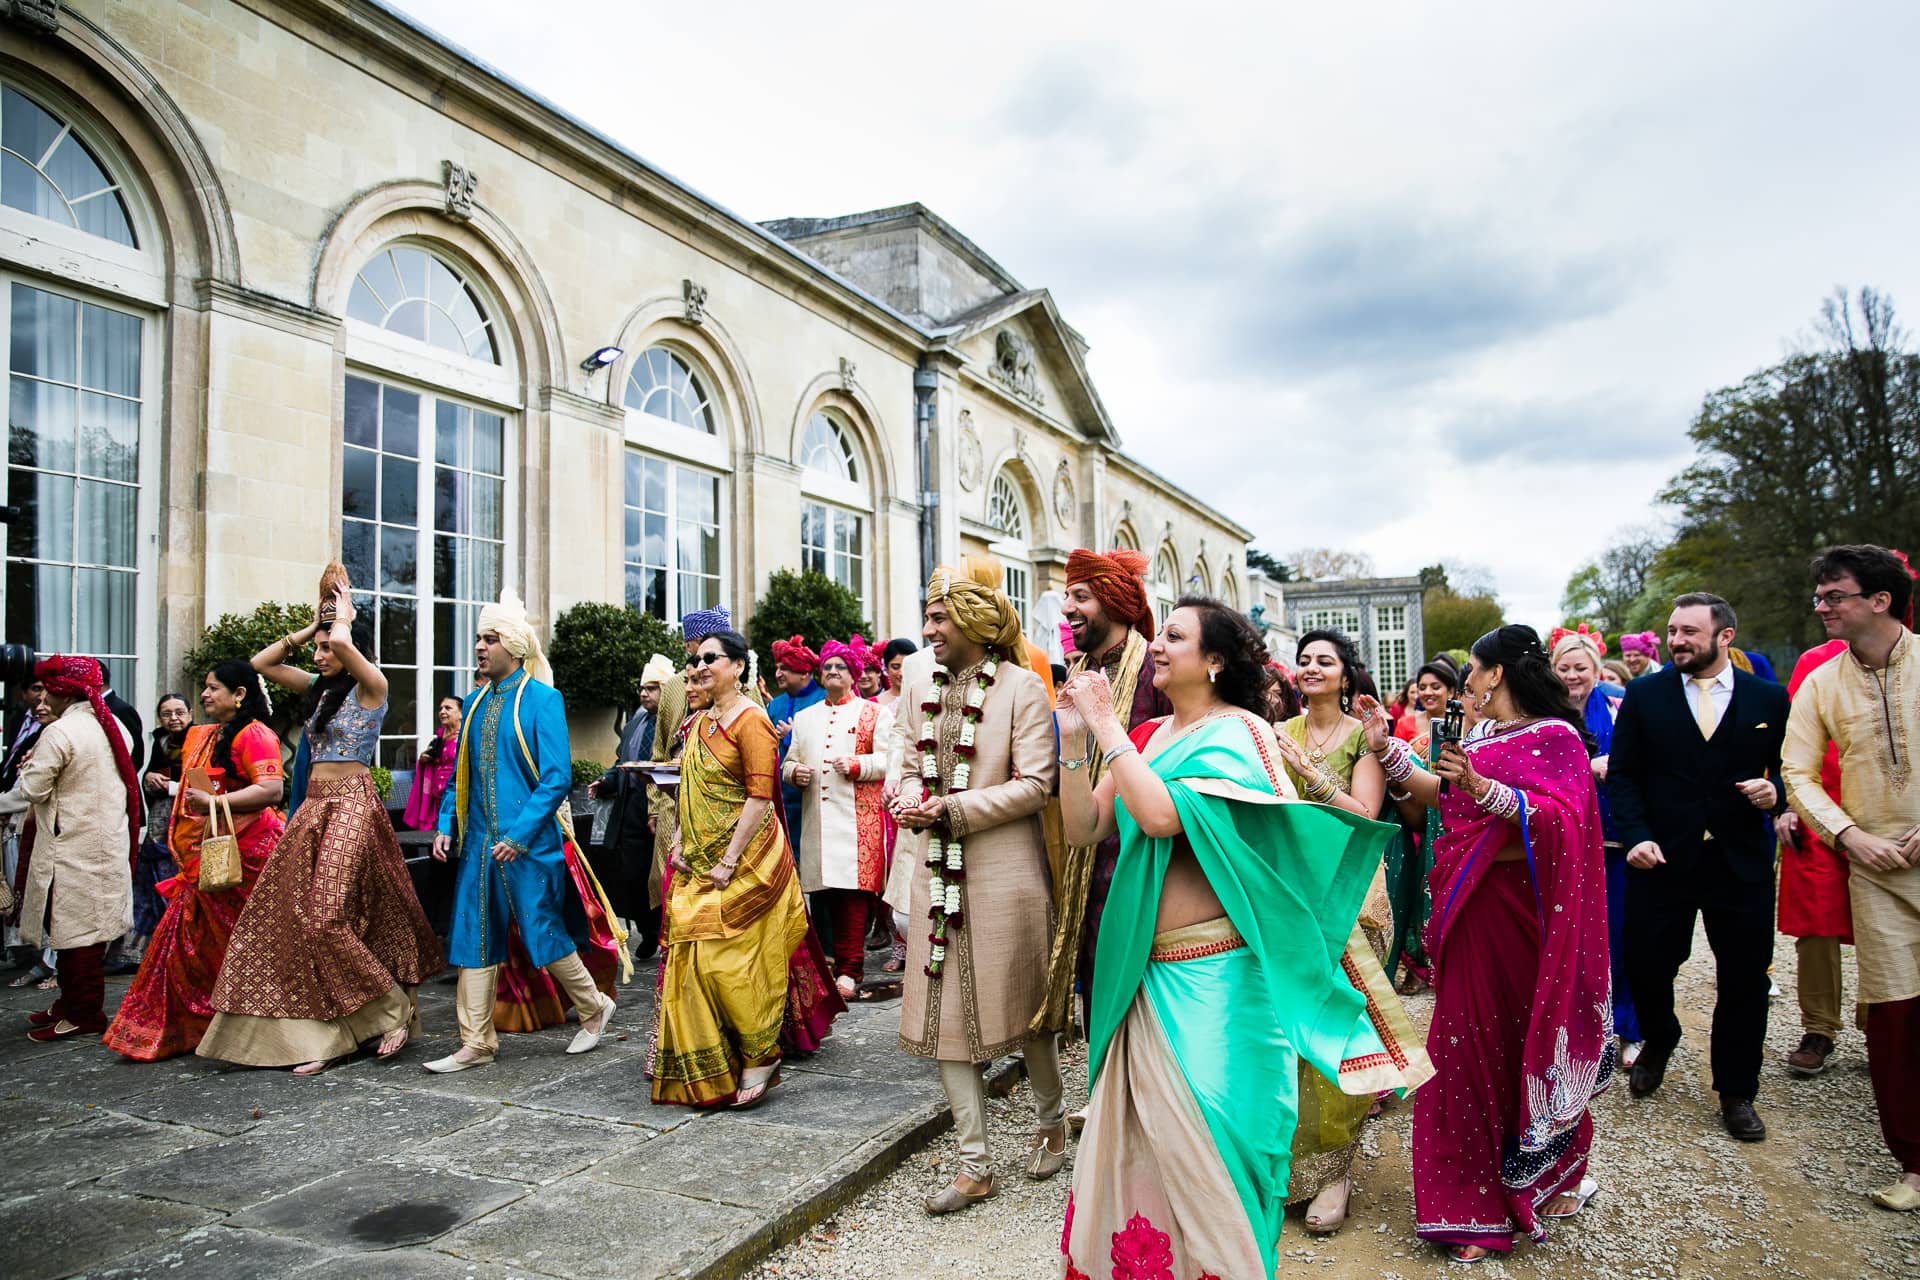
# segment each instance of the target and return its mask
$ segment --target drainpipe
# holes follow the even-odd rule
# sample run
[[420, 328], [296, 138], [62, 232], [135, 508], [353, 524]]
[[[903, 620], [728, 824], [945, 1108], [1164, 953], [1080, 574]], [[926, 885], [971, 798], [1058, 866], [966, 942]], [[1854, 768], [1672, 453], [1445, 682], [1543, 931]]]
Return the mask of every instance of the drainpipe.
[[930, 579], [939, 562], [939, 514], [940, 496], [937, 486], [937, 459], [936, 398], [938, 375], [923, 357], [914, 374], [913, 382], [915, 399], [915, 440], [920, 511], [919, 524], [921, 561], [920, 582]]

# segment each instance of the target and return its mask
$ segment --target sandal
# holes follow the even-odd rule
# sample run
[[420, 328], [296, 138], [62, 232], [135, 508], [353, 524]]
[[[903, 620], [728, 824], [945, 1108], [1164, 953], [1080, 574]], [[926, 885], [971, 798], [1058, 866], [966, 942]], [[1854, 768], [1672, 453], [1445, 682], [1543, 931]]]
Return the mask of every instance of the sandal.
[[[1322, 1187], [1308, 1208], [1304, 1217], [1305, 1228], [1312, 1234], [1327, 1235], [1337, 1231], [1347, 1219], [1353, 1192], [1353, 1185], [1350, 1177], [1343, 1176], [1338, 1182]], [[1314, 1205], [1319, 1204], [1320, 1198], [1336, 1188], [1343, 1188], [1341, 1207], [1336, 1215], [1316, 1216]]]
[[1549, 1204], [1572, 1198], [1572, 1207], [1560, 1212], [1546, 1212], [1544, 1209], [1536, 1215], [1542, 1219], [1559, 1221], [1572, 1218], [1578, 1215], [1600, 1190], [1598, 1182], [1591, 1178], [1584, 1176], [1574, 1191], [1561, 1193], [1550, 1200]]
[[316, 1076], [322, 1073], [338, 1059], [309, 1061], [292, 1068], [291, 1074], [303, 1078]]
[[[399, 1027], [385, 1034], [382, 1038], [376, 1050], [376, 1057], [383, 1059], [390, 1058], [403, 1049], [410, 1040], [409, 1028]], [[400, 1038], [394, 1043], [395, 1036]]]
[[730, 1105], [730, 1109], [747, 1110], [757, 1107], [764, 1101], [768, 1093], [781, 1082], [780, 1068], [776, 1065], [768, 1076], [759, 1084], [746, 1087], [736, 1092], [735, 1101]]
[[18, 989], [37, 985], [45, 979], [52, 977], [51, 972], [36, 962], [27, 972], [16, 977], [9, 982], [8, 987]]
[[[1458, 1245], [1446, 1247], [1446, 1256], [1449, 1262], [1464, 1265], [1470, 1265], [1482, 1262], [1492, 1256], [1492, 1251], [1476, 1245]], [[1475, 1250], [1479, 1252], [1469, 1252]]]

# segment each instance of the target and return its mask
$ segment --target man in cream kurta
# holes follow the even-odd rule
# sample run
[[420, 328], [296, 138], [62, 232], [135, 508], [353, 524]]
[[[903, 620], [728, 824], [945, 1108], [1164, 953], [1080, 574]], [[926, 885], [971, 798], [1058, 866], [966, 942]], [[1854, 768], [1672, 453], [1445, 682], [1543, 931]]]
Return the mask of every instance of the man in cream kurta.
[[[1870, 1071], [1885, 1140], [1903, 1172], [1902, 1180], [1872, 1193], [1876, 1204], [1899, 1211], [1920, 1210], [1920, 989], [1920, 777], [1910, 753], [1920, 745], [1920, 646], [1901, 618], [1911, 618], [1913, 581], [1902, 558], [1882, 548], [1862, 545], [1833, 548], [1814, 561], [1815, 607], [1830, 637], [1846, 639], [1849, 649], [1810, 673], [1793, 702], [1782, 754], [1782, 770], [1790, 805], [1821, 839], [1849, 858], [1849, 891]], [[1843, 796], [1837, 805], [1821, 786], [1821, 766], [1829, 738], [1838, 747]]]
[[[1042, 812], [1054, 783], [1058, 759], [1046, 686], [1020, 660], [1025, 648], [1015, 611], [999, 588], [1002, 569], [997, 561], [969, 559], [960, 571], [941, 566], [928, 585], [924, 632], [939, 665], [932, 674], [909, 682], [898, 705], [915, 721], [894, 811], [904, 829], [895, 857], [913, 859], [900, 1039], [908, 1053], [937, 1059], [958, 1135], [962, 1169], [953, 1182], [925, 1202], [929, 1213], [955, 1212], [992, 1195], [995, 1190], [986, 1136], [984, 1086], [977, 1064], [1015, 1050], [1022, 1050], [1041, 1126], [1026, 1163], [1029, 1177], [1050, 1178], [1064, 1163], [1066, 1136], [1055, 1036], [1028, 1030], [1045, 996], [1051, 921]], [[945, 850], [943, 911], [933, 903], [929, 840], [937, 837]], [[944, 934], [944, 956], [935, 956], [933, 937]], [[951, 847], [960, 845], [961, 866], [953, 869]]]
[[854, 998], [863, 975], [865, 942], [871, 904], [885, 886], [885, 836], [881, 796], [894, 712], [855, 695], [854, 685], [864, 665], [864, 656], [847, 644], [831, 640], [821, 648], [819, 674], [825, 698], [796, 712], [782, 770], [784, 783], [799, 790], [803, 812], [798, 845], [801, 886], [814, 903], [815, 917], [828, 916], [837, 983], [844, 998]]

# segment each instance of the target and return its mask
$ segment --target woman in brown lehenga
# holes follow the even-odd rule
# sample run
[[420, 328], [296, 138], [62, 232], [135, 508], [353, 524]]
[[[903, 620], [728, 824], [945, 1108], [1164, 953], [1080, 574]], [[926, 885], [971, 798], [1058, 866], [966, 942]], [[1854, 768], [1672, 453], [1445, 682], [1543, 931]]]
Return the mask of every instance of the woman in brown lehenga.
[[[417, 1023], [414, 988], [441, 969], [444, 957], [421, 908], [370, 772], [387, 706], [388, 682], [369, 655], [372, 631], [363, 623], [358, 627], [343, 575], [331, 570], [322, 587], [333, 586], [314, 627], [274, 643], [253, 658], [254, 667], [282, 687], [313, 691], [317, 698], [295, 772], [294, 814], [235, 928], [212, 1000], [216, 1014], [196, 1053], [253, 1066], [295, 1066], [296, 1074], [311, 1075], [374, 1039], [383, 1058], [400, 1051]], [[316, 677], [285, 663], [317, 631]]]

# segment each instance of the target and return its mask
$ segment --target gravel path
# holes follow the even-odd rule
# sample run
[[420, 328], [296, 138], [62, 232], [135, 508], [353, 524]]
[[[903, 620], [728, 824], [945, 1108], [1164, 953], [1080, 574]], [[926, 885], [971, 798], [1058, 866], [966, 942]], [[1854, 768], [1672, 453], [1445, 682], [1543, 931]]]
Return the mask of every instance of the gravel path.
[[[1556, 1230], [1545, 1247], [1521, 1243], [1507, 1260], [1491, 1259], [1476, 1270], [1479, 1277], [1740, 1277], [1920, 1277], [1920, 1214], [1897, 1215], [1872, 1207], [1864, 1195], [1898, 1174], [1880, 1139], [1859, 1033], [1845, 1033], [1827, 1074], [1809, 1082], [1788, 1077], [1780, 1061], [1800, 1040], [1791, 939], [1778, 939], [1776, 973], [1783, 994], [1774, 1002], [1759, 1109], [1770, 1129], [1767, 1142], [1741, 1145], [1725, 1135], [1708, 1082], [1706, 1034], [1713, 989], [1712, 958], [1701, 933], [1679, 983], [1686, 1035], [1660, 1092], [1648, 1100], [1631, 1099], [1623, 1080], [1598, 1101], [1592, 1171], [1604, 1189], [1577, 1222]], [[750, 1272], [754, 1280], [954, 1275], [976, 1280], [1040, 1280], [1058, 1275], [1060, 1231], [1072, 1167], [1048, 1183], [1030, 1183], [1018, 1169], [1032, 1126], [1032, 1100], [1023, 1083], [1011, 1098], [990, 1103], [990, 1132], [1002, 1189], [989, 1203], [949, 1218], [928, 1218], [920, 1201], [953, 1176], [955, 1152], [948, 1135], [856, 1202]], [[1353, 1212], [1346, 1227], [1329, 1238], [1310, 1237], [1289, 1218], [1278, 1276], [1368, 1276], [1391, 1280], [1461, 1274], [1413, 1236], [1409, 1159], [1411, 1101], [1394, 1105], [1364, 1133]], [[1063, 1056], [1070, 1108], [1084, 1101], [1084, 1050]], [[1430, 1014], [1431, 997], [1417, 997], [1408, 1009], [1421, 1026]], [[1847, 991], [1853, 992], [1852, 949], [1846, 949]]]

